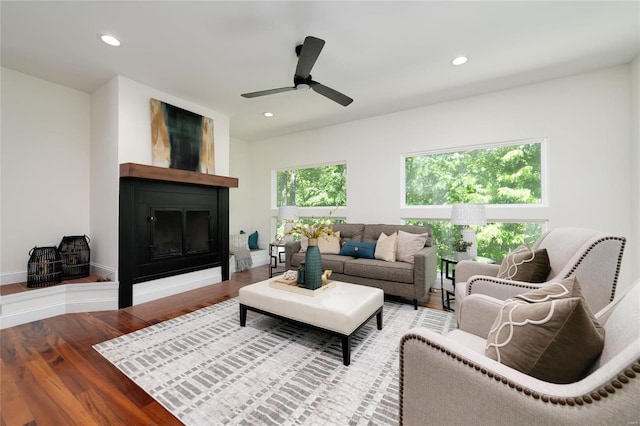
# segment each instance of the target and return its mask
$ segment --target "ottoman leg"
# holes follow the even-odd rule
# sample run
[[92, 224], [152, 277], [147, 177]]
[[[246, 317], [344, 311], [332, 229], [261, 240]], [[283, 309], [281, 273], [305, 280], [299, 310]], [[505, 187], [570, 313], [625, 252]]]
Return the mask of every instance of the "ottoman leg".
[[240, 304], [239, 305], [240, 320], [240, 324], [243, 328], [246, 325], [247, 309], [246, 305]]
[[351, 339], [351, 335], [347, 336], [342, 336], [342, 345], [343, 359], [343, 363], [345, 366], [349, 366], [350, 364]]
[[380, 330], [383, 328], [383, 312], [382, 307], [378, 312], [376, 316], [377, 325], [377, 329]]

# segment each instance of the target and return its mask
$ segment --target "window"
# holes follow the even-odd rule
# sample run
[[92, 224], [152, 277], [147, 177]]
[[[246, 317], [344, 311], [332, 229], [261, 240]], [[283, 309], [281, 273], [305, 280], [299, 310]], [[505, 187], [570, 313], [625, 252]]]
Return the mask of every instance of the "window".
[[[536, 222], [492, 222], [482, 226], [475, 227], [479, 256], [491, 258], [499, 263], [508, 252], [523, 243], [532, 246], [542, 233], [542, 223]], [[440, 257], [453, 257], [452, 243], [459, 235], [461, 226], [451, 225], [449, 221], [406, 220], [405, 223], [411, 225], [429, 225], [433, 231], [434, 241]]]
[[[287, 205], [295, 205], [298, 209], [299, 222], [311, 224], [320, 219], [325, 213], [321, 213], [313, 216], [310, 212], [318, 209], [311, 209], [306, 213], [301, 208], [310, 207], [328, 208], [327, 213], [337, 206], [346, 206], [347, 195], [346, 190], [346, 164], [335, 164], [306, 168], [276, 171], [276, 206]], [[284, 223], [276, 219], [276, 234], [284, 234]], [[333, 216], [332, 219], [333, 223], [344, 223], [344, 219]]]
[[445, 205], [461, 202], [471, 202], [489, 204], [541, 204], [543, 199], [542, 170], [542, 158], [543, 140], [532, 140], [460, 151], [405, 156], [405, 205], [410, 206], [422, 206]]
[[[479, 255], [493, 259], [498, 262], [511, 250], [523, 243], [531, 245], [541, 236], [545, 219], [539, 208], [533, 215], [535, 219], [522, 220], [523, 217], [532, 218], [531, 211], [519, 217], [520, 213], [529, 206], [538, 207], [544, 203], [543, 180], [545, 139], [535, 139], [447, 152], [427, 153], [405, 156], [404, 197], [405, 207], [419, 206], [436, 209], [460, 202], [516, 207], [509, 210], [512, 218], [501, 214], [502, 221], [476, 227]], [[452, 244], [459, 235], [461, 227], [452, 225], [444, 218], [436, 216], [438, 220], [414, 219], [404, 221], [408, 224], [425, 224], [431, 226], [434, 232], [434, 238], [440, 256], [453, 255]], [[422, 217], [429, 217], [429, 212]]]
[[305, 168], [277, 171], [277, 187], [276, 206], [287, 205], [294, 205], [298, 207], [327, 207], [346, 206], [346, 164], [337, 164]]

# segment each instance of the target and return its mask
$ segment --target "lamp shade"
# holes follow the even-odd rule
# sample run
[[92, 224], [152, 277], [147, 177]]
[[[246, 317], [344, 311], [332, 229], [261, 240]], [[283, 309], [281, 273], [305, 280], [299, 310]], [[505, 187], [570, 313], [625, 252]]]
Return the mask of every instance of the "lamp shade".
[[451, 224], [456, 225], [486, 225], [486, 216], [484, 204], [466, 203], [452, 204]]
[[286, 206], [280, 206], [278, 212], [278, 220], [281, 221], [291, 221], [296, 220], [297, 216], [297, 211], [296, 206], [288, 206], [284, 205]]

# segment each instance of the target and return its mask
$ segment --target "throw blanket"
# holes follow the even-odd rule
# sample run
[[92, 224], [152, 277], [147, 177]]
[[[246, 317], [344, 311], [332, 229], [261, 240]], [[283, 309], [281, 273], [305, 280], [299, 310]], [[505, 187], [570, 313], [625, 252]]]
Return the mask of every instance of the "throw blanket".
[[252, 260], [250, 252], [247, 248], [241, 247], [230, 247], [229, 249], [231, 254], [235, 256], [236, 272], [240, 272], [252, 268]]

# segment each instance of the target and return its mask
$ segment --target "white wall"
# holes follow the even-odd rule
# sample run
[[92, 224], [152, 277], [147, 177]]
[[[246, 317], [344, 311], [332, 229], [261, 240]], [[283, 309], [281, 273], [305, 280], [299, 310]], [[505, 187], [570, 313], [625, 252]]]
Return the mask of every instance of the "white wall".
[[150, 98], [154, 98], [184, 109], [214, 119], [215, 171], [215, 175], [229, 176], [229, 120], [227, 116], [199, 105], [184, 100], [150, 87], [120, 76], [118, 80], [119, 97], [118, 102], [118, 163], [132, 162], [141, 164], [152, 165], [150, 106]]
[[[251, 143], [251, 187], [253, 194], [252, 222], [261, 234], [273, 232], [270, 217], [273, 213], [271, 179], [272, 171], [276, 169], [342, 161], [347, 161], [348, 207], [341, 213], [349, 222], [398, 223], [405, 217], [447, 218], [448, 209], [418, 209], [401, 207], [402, 154], [541, 137], [548, 137], [549, 205], [534, 209], [488, 209], [490, 219], [548, 219], [549, 227], [576, 226], [592, 228], [627, 237], [631, 252], [637, 251], [638, 239], [632, 238], [632, 222], [638, 219], [631, 211], [630, 193], [638, 186], [630, 178], [632, 172], [631, 97], [631, 66], [625, 65], [547, 82], [434, 105], [302, 133]], [[620, 283], [624, 287], [638, 272], [638, 263], [625, 256]]]
[[63, 236], [90, 234], [89, 206], [90, 200], [90, 98], [88, 94], [7, 69], [1, 68], [1, 105], [2, 109], [1, 150], [1, 211], [0, 215], [1, 245], [0, 279], [2, 283], [26, 281], [26, 271], [30, 249], [35, 246], [58, 245]]
[[[632, 220], [632, 229], [628, 239], [635, 242], [640, 242], [640, 56], [633, 61], [631, 66], [632, 102], [631, 112], [632, 128], [632, 151], [630, 156], [631, 164], [631, 173], [632, 190], [630, 197], [632, 204], [631, 214]], [[629, 244], [625, 261], [629, 263], [640, 265], [640, 244]], [[633, 278], [640, 278], [640, 272], [636, 270]]]
[[[251, 144], [245, 141], [237, 139], [231, 139], [230, 144], [230, 175], [239, 179], [239, 188], [230, 188], [230, 210], [229, 229], [231, 234], [236, 234], [243, 230], [248, 233], [253, 232], [255, 227], [252, 223], [251, 211], [254, 207], [253, 198], [253, 192], [250, 185], [251, 179], [251, 164], [250, 160], [251, 154]], [[266, 247], [270, 241], [267, 236], [261, 237], [260, 232], [258, 242], [261, 247]]]
[[119, 173], [118, 158], [118, 79], [115, 78], [91, 94], [91, 205], [90, 209], [92, 262], [95, 272], [112, 280], [117, 280], [118, 260]]

